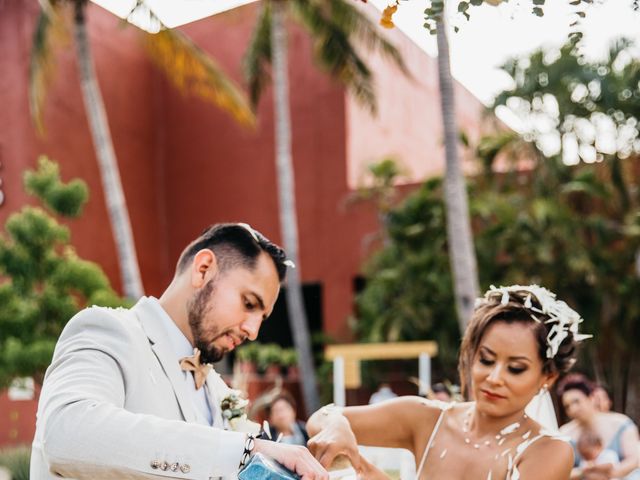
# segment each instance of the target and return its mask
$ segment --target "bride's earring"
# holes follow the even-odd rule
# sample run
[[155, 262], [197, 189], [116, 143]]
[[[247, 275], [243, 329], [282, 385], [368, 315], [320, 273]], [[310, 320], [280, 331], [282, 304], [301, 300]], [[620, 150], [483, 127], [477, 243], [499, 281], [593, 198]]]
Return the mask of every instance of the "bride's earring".
[[538, 395], [543, 395], [547, 394], [549, 390], [548, 389], [548, 385], [546, 382], [541, 388], [538, 393]]

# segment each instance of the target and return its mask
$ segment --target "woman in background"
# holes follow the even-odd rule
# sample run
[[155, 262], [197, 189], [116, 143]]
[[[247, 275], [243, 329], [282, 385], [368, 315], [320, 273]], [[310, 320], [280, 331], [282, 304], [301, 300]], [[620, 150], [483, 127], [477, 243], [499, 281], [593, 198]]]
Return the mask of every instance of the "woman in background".
[[[640, 470], [638, 470], [638, 457], [639, 439], [637, 427], [631, 419], [625, 415], [613, 412], [602, 412], [597, 410], [591, 397], [594, 389], [593, 385], [584, 375], [570, 375], [559, 385], [558, 393], [567, 416], [573, 420], [561, 427], [561, 433], [570, 437], [575, 450], [575, 460], [571, 478], [576, 479], [596, 480], [618, 478], [629, 480], [640, 480]], [[575, 447], [580, 436], [585, 430], [591, 430], [602, 439], [604, 448], [615, 452], [620, 459], [619, 463], [609, 468], [605, 465], [581, 468], [580, 463], [583, 459]]]
[[304, 424], [302, 421], [297, 420], [297, 407], [296, 402], [292, 395], [287, 391], [283, 391], [276, 396], [266, 409], [270, 430], [272, 440], [278, 440], [283, 443], [293, 444], [306, 446], [309, 437]]

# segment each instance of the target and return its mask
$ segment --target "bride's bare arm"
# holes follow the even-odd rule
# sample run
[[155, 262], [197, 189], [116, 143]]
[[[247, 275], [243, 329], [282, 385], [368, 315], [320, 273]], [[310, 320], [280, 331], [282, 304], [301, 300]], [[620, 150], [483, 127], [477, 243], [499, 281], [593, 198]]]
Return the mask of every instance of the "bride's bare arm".
[[349, 458], [357, 470], [359, 466], [359, 456], [357, 452], [357, 444], [363, 445], [405, 448], [413, 452], [418, 436], [428, 436], [441, 410], [419, 397], [401, 397], [373, 405], [349, 407], [342, 409], [325, 407], [312, 415], [307, 423], [307, 429], [311, 437], [308, 446], [322, 465], [329, 467], [336, 456], [343, 454]]

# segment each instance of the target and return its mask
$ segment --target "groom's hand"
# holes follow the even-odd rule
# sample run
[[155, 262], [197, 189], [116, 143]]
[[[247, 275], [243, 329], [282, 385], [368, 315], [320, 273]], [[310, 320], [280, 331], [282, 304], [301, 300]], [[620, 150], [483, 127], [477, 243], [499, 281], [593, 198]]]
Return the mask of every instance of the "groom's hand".
[[328, 480], [329, 476], [326, 470], [311, 454], [308, 449], [302, 446], [284, 444], [266, 440], [255, 439], [255, 444], [254, 453], [260, 453], [279, 462], [290, 470], [300, 475], [301, 480]]
[[323, 467], [330, 468], [336, 458], [342, 455], [346, 456], [355, 470], [360, 472], [361, 466], [361, 458], [358, 450], [356, 438], [347, 419], [341, 415], [334, 416], [323, 425], [321, 430], [308, 441], [308, 447], [311, 452], [319, 461]]

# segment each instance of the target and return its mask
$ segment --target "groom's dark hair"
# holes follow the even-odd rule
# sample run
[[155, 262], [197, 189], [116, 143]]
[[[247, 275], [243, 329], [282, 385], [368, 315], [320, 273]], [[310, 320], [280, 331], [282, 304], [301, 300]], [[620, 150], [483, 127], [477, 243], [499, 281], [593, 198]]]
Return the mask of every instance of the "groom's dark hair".
[[263, 251], [269, 254], [275, 265], [280, 282], [284, 280], [286, 273], [286, 255], [283, 249], [272, 242], [248, 225], [243, 223], [224, 223], [213, 225], [205, 229], [200, 236], [190, 243], [181, 254], [177, 264], [176, 273], [180, 274], [185, 270], [198, 252], [204, 249], [209, 249], [214, 252], [220, 272], [239, 267], [243, 267], [250, 270], [254, 269], [259, 255]]

